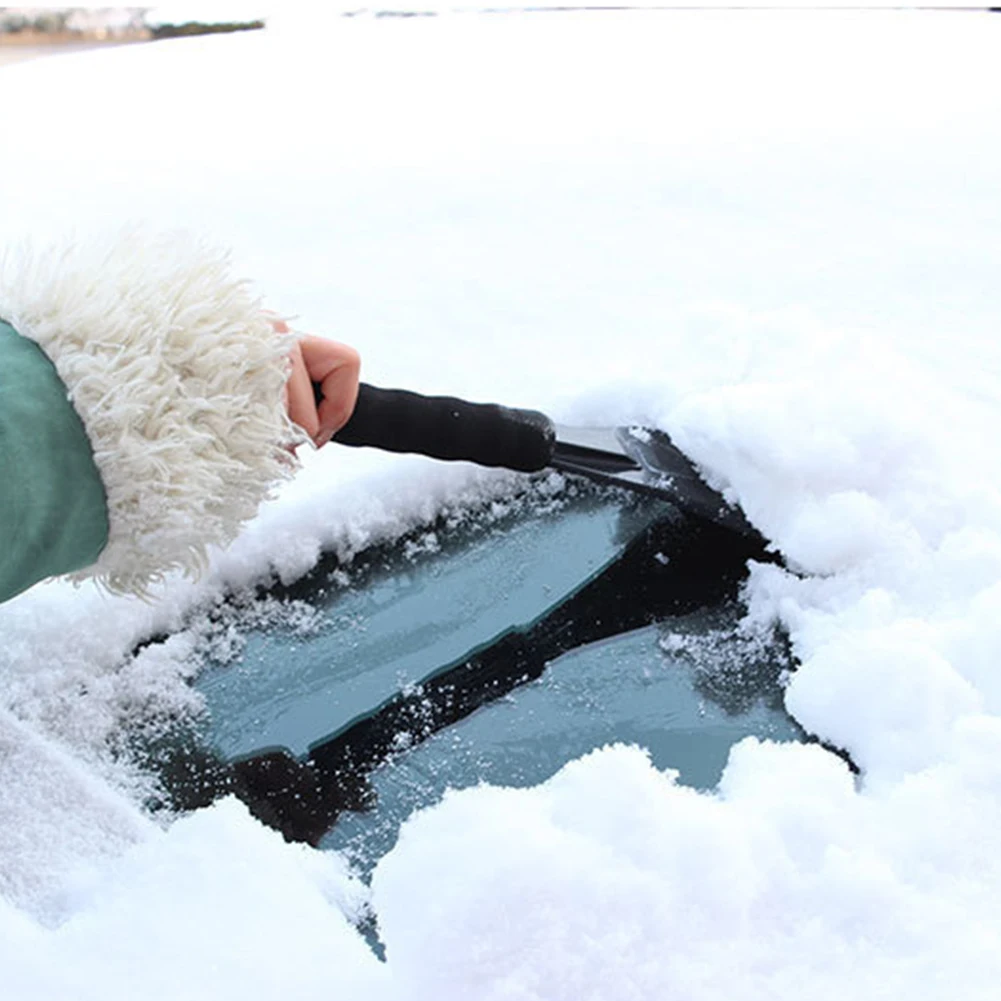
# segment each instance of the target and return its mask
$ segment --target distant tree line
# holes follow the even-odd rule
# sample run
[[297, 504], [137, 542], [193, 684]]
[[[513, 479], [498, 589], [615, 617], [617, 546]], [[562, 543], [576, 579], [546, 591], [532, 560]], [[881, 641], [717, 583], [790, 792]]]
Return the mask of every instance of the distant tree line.
[[0, 8], [0, 35], [43, 36], [66, 39], [75, 37], [105, 39], [142, 37], [157, 39], [261, 29], [265, 27], [264, 20], [234, 21], [217, 23], [193, 21], [178, 24], [147, 22], [150, 8]]
[[88, 8], [74, 7], [60, 8], [0, 7], [0, 34], [66, 38], [81, 37], [102, 39], [148, 36], [148, 30], [144, 20], [150, 8], [138, 7]]
[[159, 39], [217, 33], [228, 33], [240, 31], [264, 29], [265, 25], [263, 19], [244, 22], [229, 22], [215, 23], [187, 22], [180, 24], [158, 24], [150, 27], [151, 37], [155, 39]]
[[54, 34], [68, 32], [69, 10], [38, 10], [28, 14], [18, 11], [7, 12], [0, 8], [0, 32], [14, 34], [25, 32], [44, 34]]

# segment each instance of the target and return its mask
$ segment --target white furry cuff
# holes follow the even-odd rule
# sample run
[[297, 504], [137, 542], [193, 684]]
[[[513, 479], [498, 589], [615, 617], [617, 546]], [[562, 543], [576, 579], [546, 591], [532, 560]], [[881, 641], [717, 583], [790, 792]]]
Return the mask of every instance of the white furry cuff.
[[177, 569], [193, 576], [205, 566], [208, 545], [229, 543], [278, 481], [289, 476], [296, 463], [286, 446], [303, 438], [286, 416], [283, 399], [288, 339], [279, 338], [247, 285], [230, 277], [226, 256], [186, 236], [128, 233], [104, 243], [78, 244], [40, 255], [21, 251], [0, 263], [0, 314], [20, 333], [38, 343], [53, 362], [87, 431], [106, 493], [110, 526], [109, 540], [97, 563], [77, 576], [94, 577], [114, 591], [144, 594], [150, 583]]

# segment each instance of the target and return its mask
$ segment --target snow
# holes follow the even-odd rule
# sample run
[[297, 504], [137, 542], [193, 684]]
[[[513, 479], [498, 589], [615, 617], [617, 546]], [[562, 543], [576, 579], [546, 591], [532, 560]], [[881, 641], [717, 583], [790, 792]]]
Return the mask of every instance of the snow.
[[[336, 856], [285, 844], [231, 800], [175, 821], [142, 809], [149, 782], [116, 755], [129, 721], [190, 706], [197, 617], [226, 589], [305, 572], [323, 547], [348, 555], [455, 508], [510, 491], [514, 476], [360, 451], [323, 450], [197, 584], [173, 580], [150, 605], [50, 583], [0, 607], [0, 991], [5, 998], [241, 997], [492, 998], [995, 998], [1001, 969], [1001, 456], [1001, 310], [997, 289], [1001, 155], [1001, 17], [969, 13], [677, 11], [342, 21], [320, 37], [282, 19], [273, 31], [81, 54], [5, 68], [0, 200], [5, 240], [129, 222], [192, 227], [233, 248], [234, 264], [300, 325], [358, 345], [368, 381], [540, 408], [566, 423], [654, 424], [668, 430], [788, 558], [789, 569], [755, 566], [747, 592], [750, 619], [783, 623], [801, 665], [787, 688], [787, 707], [807, 729], [850, 752], [860, 776], [817, 745], [738, 744], [715, 795], [680, 788], [634, 748], [598, 749], [535, 789], [465, 789], [412, 819], [366, 889]], [[355, 927], [375, 914], [387, 959], [376, 959]], [[158, 631], [178, 634], [132, 658], [133, 645]]]

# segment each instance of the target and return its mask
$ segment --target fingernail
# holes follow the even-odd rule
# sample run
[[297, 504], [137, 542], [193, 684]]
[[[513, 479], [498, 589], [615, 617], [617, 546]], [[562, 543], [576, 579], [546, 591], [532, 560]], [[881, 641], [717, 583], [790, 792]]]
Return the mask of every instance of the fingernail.
[[317, 448], [321, 448], [330, 441], [333, 435], [332, 431], [328, 429], [325, 429], [320, 431], [315, 440], [316, 446]]

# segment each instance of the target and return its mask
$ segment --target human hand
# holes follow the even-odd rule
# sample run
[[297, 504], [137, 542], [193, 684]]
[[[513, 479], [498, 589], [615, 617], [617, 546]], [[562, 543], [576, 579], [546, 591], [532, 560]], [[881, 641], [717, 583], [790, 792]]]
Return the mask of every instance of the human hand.
[[[300, 337], [290, 352], [291, 371], [286, 386], [287, 408], [290, 419], [304, 430], [319, 449], [349, 420], [356, 404], [359, 384], [360, 358], [356, 350], [345, 344], [310, 335]], [[289, 328], [283, 320], [274, 319], [273, 324], [277, 333], [289, 333]], [[313, 387], [314, 382], [322, 387], [323, 397], [317, 407]]]

